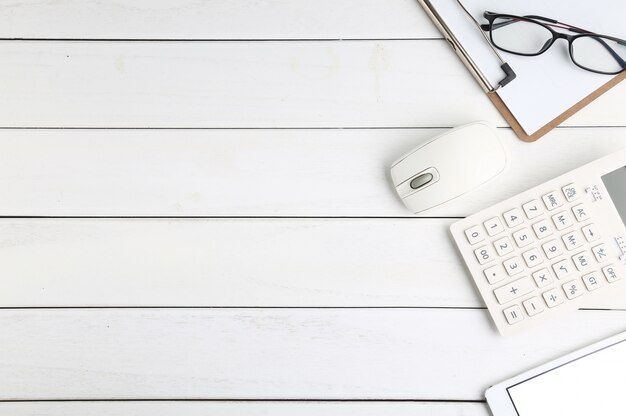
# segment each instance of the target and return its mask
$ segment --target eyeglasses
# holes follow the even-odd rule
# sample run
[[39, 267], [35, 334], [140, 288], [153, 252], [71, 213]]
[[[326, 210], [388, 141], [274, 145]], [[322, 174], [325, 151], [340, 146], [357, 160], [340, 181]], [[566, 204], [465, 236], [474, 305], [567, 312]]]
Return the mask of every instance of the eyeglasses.
[[[481, 29], [488, 32], [492, 44], [500, 50], [522, 56], [536, 56], [542, 54], [552, 46], [557, 39], [564, 39], [568, 41], [570, 58], [574, 64], [583, 69], [596, 73], [614, 75], [626, 70], [626, 41], [614, 37], [596, 34], [577, 27], [544, 17], [531, 15], [527, 16], [518, 16], [485, 12], [484, 16], [490, 23], [481, 25]], [[553, 27], [567, 30], [578, 34], [570, 35], [555, 31]]]

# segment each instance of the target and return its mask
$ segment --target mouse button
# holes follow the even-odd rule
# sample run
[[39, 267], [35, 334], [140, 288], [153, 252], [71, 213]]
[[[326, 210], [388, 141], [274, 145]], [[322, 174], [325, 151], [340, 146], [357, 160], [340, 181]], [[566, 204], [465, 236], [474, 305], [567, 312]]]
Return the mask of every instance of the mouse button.
[[405, 197], [403, 201], [408, 208], [414, 213], [418, 213], [443, 203], [451, 199], [450, 191], [444, 183], [443, 178], [439, 178], [438, 182], [433, 181], [428, 185], [423, 187], [418, 190], [413, 192]]
[[396, 162], [391, 168], [390, 172], [394, 186], [399, 186], [406, 181], [410, 180], [435, 164], [433, 162], [437, 154], [434, 143], [435, 140], [433, 139], [415, 149]]
[[440, 178], [438, 171], [433, 167], [429, 167], [408, 178], [403, 182], [396, 186], [396, 190], [399, 196], [404, 199], [415, 193], [423, 192], [425, 189], [438, 182]]
[[432, 181], [434, 176], [430, 173], [424, 173], [420, 175], [411, 180], [409, 184], [411, 188], [416, 190], [426, 185]]

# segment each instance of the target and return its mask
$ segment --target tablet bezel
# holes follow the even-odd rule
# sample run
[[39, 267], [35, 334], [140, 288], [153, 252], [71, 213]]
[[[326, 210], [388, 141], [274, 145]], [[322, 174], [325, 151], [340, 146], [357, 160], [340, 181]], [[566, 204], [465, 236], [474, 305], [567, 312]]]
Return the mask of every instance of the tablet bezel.
[[507, 389], [554, 369], [560, 367], [589, 355], [593, 353], [610, 347], [626, 341], [626, 330], [616, 335], [571, 353], [509, 379], [488, 388], [485, 395], [489, 408], [494, 416], [520, 416], [517, 411], [509, 394]]

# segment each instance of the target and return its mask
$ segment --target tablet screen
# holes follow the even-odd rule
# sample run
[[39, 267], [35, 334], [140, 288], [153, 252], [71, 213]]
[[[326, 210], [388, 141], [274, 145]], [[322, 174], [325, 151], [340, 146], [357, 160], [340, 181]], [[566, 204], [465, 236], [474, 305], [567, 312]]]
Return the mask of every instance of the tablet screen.
[[612, 345], [578, 358], [568, 363], [545, 372], [534, 377], [507, 388], [508, 393], [519, 416], [553, 416], [557, 415], [580, 416], [598, 415], [607, 416], [617, 415], [622, 416], [626, 415], [626, 339]]

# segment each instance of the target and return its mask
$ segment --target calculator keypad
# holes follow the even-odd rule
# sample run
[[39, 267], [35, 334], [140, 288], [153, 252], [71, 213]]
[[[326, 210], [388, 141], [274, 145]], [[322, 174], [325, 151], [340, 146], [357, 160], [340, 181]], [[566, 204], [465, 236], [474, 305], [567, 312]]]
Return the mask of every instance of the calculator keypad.
[[489, 285], [507, 323], [512, 325], [535, 316], [586, 294], [621, 279], [617, 268], [610, 264], [611, 255], [609, 247], [602, 239], [585, 204], [580, 202], [580, 190], [576, 184], [572, 183], [504, 211], [498, 216], [491, 216], [465, 230], [465, 234], [479, 264], [483, 266], [483, 277]]

